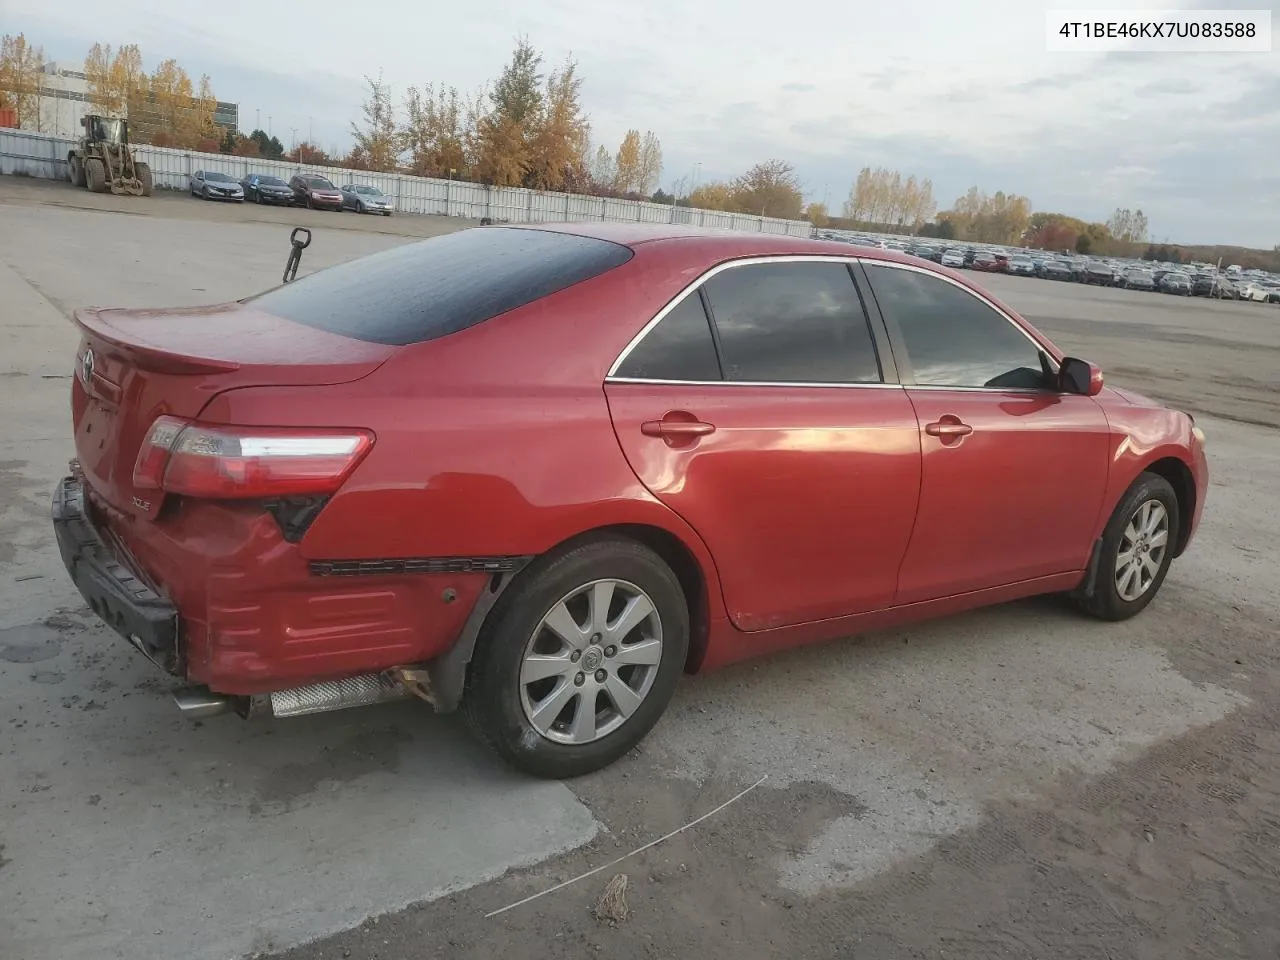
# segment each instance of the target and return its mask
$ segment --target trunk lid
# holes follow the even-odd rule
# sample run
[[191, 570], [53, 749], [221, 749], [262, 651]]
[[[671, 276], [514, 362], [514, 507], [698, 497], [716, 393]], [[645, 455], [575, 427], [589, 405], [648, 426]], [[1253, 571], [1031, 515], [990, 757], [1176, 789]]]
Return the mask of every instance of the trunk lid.
[[117, 509], [129, 515], [155, 517], [164, 498], [149, 490], [139, 493], [131, 483], [138, 452], [156, 418], [163, 415], [194, 419], [216, 394], [235, 388], [275, 385], [329, 385], [347, 383], [369, 375], [397, 351], [396, 347], [352, 339], [286, 320], [238, 302], [211, 307], [160, 310], [84, 309], [74, 315], [83, 337], [76, 359], [72, 391], [72, 408], [76, 450], [82, 471], [93, 492]]

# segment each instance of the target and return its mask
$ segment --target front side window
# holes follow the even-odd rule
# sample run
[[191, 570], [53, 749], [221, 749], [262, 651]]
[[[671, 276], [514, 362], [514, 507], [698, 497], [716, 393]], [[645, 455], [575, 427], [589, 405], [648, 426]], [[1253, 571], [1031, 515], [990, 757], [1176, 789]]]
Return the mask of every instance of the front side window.
[[696, 290], [686, 296], [660, 320], [628, 354], [616, 371], [616, 377], [652, 380], [697, 381], [721, 381], [721, 371], [709, 322], [699, 294]]
[[740, 265], [712, 276], [703, 286], [718, 336], [724, 378], [729, 381], [818, 383], [880, 383], [880, 367], [863, 306], [846, 265], [834, 262], [784, 262]]
[[1045, 389], [1051, 386], [1044, 353], [1005, 317], [976, 296], [958, 286], [927, 273], [879, 265], [865, 264], [875, 299], [886, 319], [899, 328], [918, 385], [1002, 389]]

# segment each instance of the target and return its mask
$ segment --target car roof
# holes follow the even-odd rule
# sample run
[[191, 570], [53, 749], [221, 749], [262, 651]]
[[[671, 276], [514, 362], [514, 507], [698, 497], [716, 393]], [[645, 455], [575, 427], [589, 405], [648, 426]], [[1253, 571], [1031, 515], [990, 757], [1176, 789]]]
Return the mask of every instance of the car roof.
[[851, 244], [835, 240], [821, 240], [773, 234], [675, 224], [657, 224], [590, 221], [586, 222], [503, 225], [502, 228], [542, 230], [599, 239], [631, 247], [672, 242], [697, 248], [698, 252], [713, 256], [735, 257], [746, 256], [825, 255], [929, 266], [936, 270], [936, 266], [925, 260], [899, 251], [857, 246], [851, 251]]

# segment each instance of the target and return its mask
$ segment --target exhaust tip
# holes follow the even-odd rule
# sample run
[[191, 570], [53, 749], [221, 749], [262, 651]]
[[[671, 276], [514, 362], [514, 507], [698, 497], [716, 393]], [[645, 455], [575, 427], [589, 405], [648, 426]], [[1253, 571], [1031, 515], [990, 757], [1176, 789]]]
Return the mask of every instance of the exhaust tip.
[[231, 698], [211, 691], [205, 687], [190, 687], [175, 691], [173, 697], [178, 710], [184, 717], [194, 720], [212, 717], [232, 712], [234, 705]]

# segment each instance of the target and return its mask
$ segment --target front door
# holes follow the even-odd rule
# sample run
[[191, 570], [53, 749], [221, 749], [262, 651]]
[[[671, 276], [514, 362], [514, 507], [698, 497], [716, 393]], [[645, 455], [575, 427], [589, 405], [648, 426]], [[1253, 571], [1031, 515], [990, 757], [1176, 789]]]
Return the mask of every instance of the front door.
[[903, 265], [864, 264], [874, 296], [900, 352], [902, 376], [919, 422], [922, 451], [922, 483], [915, 528], [900, 574], [897, 603], [911, 603], [1085, 568], [1104, 495], [1108, 475], [1109, 427], [1100, 406], [1090, 397], [1056, 391], [1051, 360], [1020, 325], [966, 288], [940, 276]]
[[605, 387], [618, 440], [644, 486], [699, 532], [715, 559], [729, 616], [738, 629], [759, 630], [846, 615], [889, 606], [912, 527], [920, 481], [919, 435], [914, 411], [901, 385], [885, 382], [867, 317], [847, 266], [835, 260], [738, 263], [713, 274], [700, 288], [686, 295], [618, 362]]

